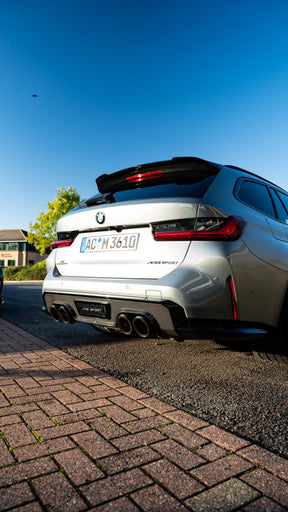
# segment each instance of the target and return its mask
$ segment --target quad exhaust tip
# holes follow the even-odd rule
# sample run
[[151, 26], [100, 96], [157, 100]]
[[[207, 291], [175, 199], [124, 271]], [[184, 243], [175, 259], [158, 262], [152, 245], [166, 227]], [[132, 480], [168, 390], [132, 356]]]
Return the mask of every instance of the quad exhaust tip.
[[71, 306], [63, 304], [58, 305], [52, 304], [52, 305], [49, 312], [53, 319], [57, 322], [62, 322], [66, 324], [70, 324], [75, 322], [75, 314]]
[[133, 319], [133, 327], [136, 334], [141, 337], [145, 338], [149, 336], [151, 330], [148, 322], [145, 317], [138, 315]]
[[132, 323], [130, 319], [126, 314], [122, 313], [120, 313], [117, 318], [117, 326], [122, 333], [128, 336], [129, 335], [131, 335], [133, 331], [133, 327]]
[[157, 330], [157, 326], [155, 320], [151, 315], [145, 314], [137, 314], [129, 313], [127, 314], [123, 312], [118, 315], [117, 320], [117, 326], [120, 332], [128, 336], [134, 333], [139, 337], [146, 338], [152, 335]]
[[61, 320], [60, 315], [58, 311], [58, 309], [54, 304], [50, 307], [50, 311], [49, 312], [52, 317], [56, 322], [60, 322]]
[[[157, 331], [157, 324], [155, 320], [151, 315], [146, 313], [145, 314], [127, 313], [123, 312], [118, 314], [116, 322], [117, 327], [120, 332], [128, 336], [134, 333], [139, 337], [146, 338]], [[59, 304], [55, 303], [50, 306], [49, 313], [56, 322], [62, 322], [66, 324], [70, 324], [75, 322], [75, 313], [69, 304]]]

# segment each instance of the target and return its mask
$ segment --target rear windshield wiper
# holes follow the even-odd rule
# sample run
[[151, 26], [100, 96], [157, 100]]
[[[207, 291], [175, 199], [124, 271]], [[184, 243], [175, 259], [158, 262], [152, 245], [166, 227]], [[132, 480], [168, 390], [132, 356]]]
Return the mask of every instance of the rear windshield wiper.
[[106, 194], [95, 196], [89, 199], [85, 202], [85, 205], [89, 206], [101, 204], [107, 204], [115, 202], [115, 199], [112, 193], [106, 193]]

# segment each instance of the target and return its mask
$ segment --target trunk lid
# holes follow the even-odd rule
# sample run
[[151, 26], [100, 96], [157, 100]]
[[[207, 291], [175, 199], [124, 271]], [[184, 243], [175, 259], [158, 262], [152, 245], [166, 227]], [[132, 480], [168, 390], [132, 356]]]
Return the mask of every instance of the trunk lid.
[[187, 158], [183, 157], [161, 162], [156, 162], [122, 170], [111, 174], [103, 174], [96, 179], [100, 194], [91, 198], [81, 207], [69, 213], [59, 220], [57, 227], [58, 241], [74, 239], [72, 245], [56, 248], [56, 263], [59, 273], [64, 276], [111, 279], [158, 279], [177, 268], [184, 259], [190, 244], [190, 240], [155, 240], [152, 233], [159, 228], [163, 232], [177, 231], [184, 232], [194, 229], [198, 206], [222, 166], [196, 158]]
[[[179, 266], [185, 257], [191, 241], [155, 241], [153, 237], [153, 226], [157, 223], [165, 224], [180, 219], [190, 223], [194, 222], [199, 200], [176, 198], [167, 199], [160, 198], [144, 202], [140, 201], [117, 203], [76, 210], [65, 216], [58, 222], [57, 231], [63, 233], [74, 231], [79, 232], [71, 246], [56, 249], [56, 266], [62, 276], [113, 279], [159, 279]], [[96, 218], [105, 218], [102, 226], [97, 223]]]

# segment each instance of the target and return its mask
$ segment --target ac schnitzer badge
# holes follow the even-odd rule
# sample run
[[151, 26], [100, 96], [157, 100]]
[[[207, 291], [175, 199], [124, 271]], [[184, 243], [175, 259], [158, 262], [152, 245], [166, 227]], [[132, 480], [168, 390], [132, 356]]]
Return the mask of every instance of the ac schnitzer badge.
[[96, 215], [96, 220], [99, 224], [103, 224], [105, 220], [105, 216], [103, 212], [97, 212]]

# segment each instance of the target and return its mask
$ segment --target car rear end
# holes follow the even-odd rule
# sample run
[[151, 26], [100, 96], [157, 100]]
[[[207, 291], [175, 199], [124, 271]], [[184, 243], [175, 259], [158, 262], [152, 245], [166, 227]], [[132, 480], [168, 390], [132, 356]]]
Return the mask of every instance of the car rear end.
[[[222, 171], [221, 165], [194, 158], [175, 158], [169, 161], [157, 162], [127, 169], [108, 175], [102, 175], [96, 180], [100, 194], [92, 198], [60, 219], [57, 226], [57, 239], [53, 244], [53, 249], [47, 261], [47, 276], [43, 285], [43, 297], [47, 311], [55, 320], [67, 323], [78, 321], [90, 323], [101, 329], [115, 330], [128, 334], [134, 333], [143, 337], [158, 334], [169, 336], [183, 336], [200, 322], [206, 321], [235, 323], [238, 319], [237, 299], [231, 263], [231, 255], [241, 253], [244, 245], [241, 236], [245, 228], [245, 220], [234, 213], [227, 197], [233, 197], [233, 179], [225, 192], [227, 207], [223, 209], [212, 198], [217, 196], [217, 182]], [[209, 196], [209, 203], [204, 199]]]

